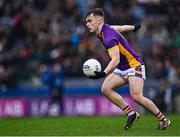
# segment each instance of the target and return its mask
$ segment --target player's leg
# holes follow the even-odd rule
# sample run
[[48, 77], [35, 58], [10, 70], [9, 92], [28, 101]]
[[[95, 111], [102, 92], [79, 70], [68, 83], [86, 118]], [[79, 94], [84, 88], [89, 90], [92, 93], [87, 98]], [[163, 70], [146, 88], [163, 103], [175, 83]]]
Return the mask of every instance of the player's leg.
[[120, 108], [127, 114], [128, 118], [127, 122], [124, 128], [125, 129], [127, 130], [128, 129], [132, 126], [133, 122], [137, 120], [139, 118], [139, 114], [132, 109], [124, 100], [115, 90], [117, 87], [120, 87], [126, 84], [127, 83], [127, 79], [123, 77], [118, 74], [114, 73], [113, 73], [109, 75], [105, 80], [102, 86], [102, 92], [106, 98], [110, 99], [109, 100]]
[[130, 76], [129, 78], [128, 76], [130, 91], [131, 97], [132, 97], [134, 101], [148, 109], [148, 110], [154, 114], [156, 114], [160, 111], [159, 110], [153, 102], [149, 99], [143, 96], [142, 91], [143, 93], [144, 80], [142, 78], [134, 76]]
[[101, 90], [105, 97], [107, 98], [113, 103], [122, 109], [126, 107], [127, 105], [127, 104], [124, 100], [115, 90], [117, 87], [120, 87], [126, 84], [127, 83], [127, 79], [122, 79], [124, 78], [115, 73], [112, 73], [108, 76], [107, 76], [102, 85]]
[[144, 83], [144, 79], [139, 77], [134, 76], [130, 76], [128, 77], [130, 89], [130, 93], [134, 101], [143, 106], [155, 115], [159, 121], [163, 122], [163, 129], [167, 128], [169, 126], [170, 122], [160, 111], [154, 103], [149, 99], [143, 96], [143, 89]]

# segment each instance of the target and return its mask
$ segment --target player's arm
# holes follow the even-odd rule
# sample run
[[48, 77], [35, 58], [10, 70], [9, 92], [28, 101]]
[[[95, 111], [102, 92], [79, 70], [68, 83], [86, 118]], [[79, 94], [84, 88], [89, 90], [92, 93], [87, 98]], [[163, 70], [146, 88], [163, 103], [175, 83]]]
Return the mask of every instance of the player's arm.
[[135, 32], [142, 27], [141, 26], [140, 24], [136, 24], [134, 25], [111, 25], [112, 28], [121, 33], [122, 32], [133, 31]]
[[90, 76], [89, 78], [93, 79], [97, 79], [102, 78], [108, 75], [113, 72], [115, 68], [116, 68], [120, 61], [120, 54], [118, 45], [114, 46], [113, 47], [108, 49], [108, 53], [111, 59], [111, 60], [107, 66], [104, 71], [98, 72], [95, 71], [94, 73], [97, 75], [94, 76]]
[[104, 72], [108, 75], [113, 72], [115, 68], [116, 68], [120, 61], [120, 57], [119, 46], [118, 45], [113, 47], [109, 49], [108, 48], [108, 53], [111, 59], [111, 60], [108, 65], [105, 69]]

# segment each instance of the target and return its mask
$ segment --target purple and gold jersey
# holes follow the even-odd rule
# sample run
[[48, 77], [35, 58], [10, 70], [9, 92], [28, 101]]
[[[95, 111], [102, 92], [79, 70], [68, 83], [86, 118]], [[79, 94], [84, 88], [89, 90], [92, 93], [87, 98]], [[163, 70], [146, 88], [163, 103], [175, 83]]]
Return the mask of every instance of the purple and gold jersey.
[[118, 69], [122, 70], [126, 70], [130, 68], [134, 68], [136, 67], [144, 64], [140, 57], [137, 54], [132, 48], [128, 41], [119, 33], [108, 25], [109, 24], [104, 24], [101, 31], [101, 36], [99, 36], [104, 46], [107, 50], [112, 50], [118, 46], [120, 53], [120, 62], [117, 67]]

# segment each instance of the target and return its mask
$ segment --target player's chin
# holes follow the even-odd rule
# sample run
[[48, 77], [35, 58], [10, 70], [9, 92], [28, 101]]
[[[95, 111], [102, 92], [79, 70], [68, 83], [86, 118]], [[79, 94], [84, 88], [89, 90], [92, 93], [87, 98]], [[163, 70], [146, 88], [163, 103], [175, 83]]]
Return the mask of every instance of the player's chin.
[[89, 32], [95, 32], [91, 29], [89, 29]]

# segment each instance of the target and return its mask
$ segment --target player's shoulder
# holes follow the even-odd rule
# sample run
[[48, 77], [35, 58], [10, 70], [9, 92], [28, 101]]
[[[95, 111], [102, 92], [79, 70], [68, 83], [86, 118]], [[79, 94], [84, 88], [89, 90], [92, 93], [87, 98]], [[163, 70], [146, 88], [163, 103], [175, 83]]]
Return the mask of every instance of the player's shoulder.
[[108, 31], [106, 31], [104, 35], [104, 39], [103, 42], [106, 48], [110, 48], [116, 45], [117, 45], [117, 39], [113, 33], [114, 32]]
[[111, 32], [115, 31], [112, 26], [108, 24], [104, 24], [103, 26], [103, 30], [106, 32], [108, 33], [106, 34], [111, 34]]
[[111, 28], [112, 27], [108, 24], [104, 24], [103, 27], [103, 32], [106, 38], [107, 41], [108, 39], [108, 41], [114, 38], [115, 37], [114, 33], [115, 35], [114, 30], [115, 29]]

